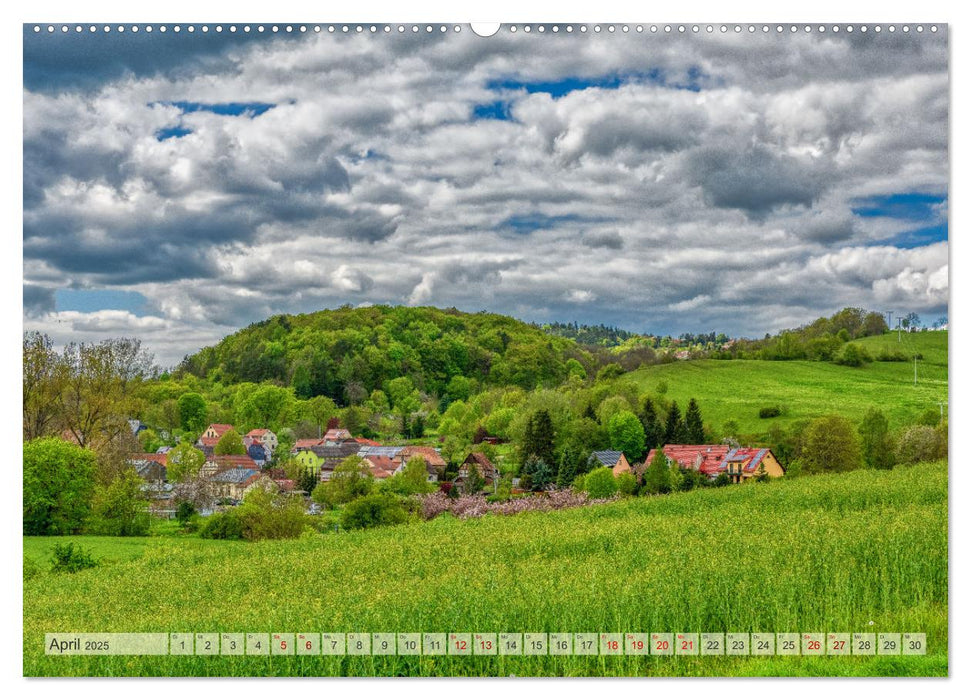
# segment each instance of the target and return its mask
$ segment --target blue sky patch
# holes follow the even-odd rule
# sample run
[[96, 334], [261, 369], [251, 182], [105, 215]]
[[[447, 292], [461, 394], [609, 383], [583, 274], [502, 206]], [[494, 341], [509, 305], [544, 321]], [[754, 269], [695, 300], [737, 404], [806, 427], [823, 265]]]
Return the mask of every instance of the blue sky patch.
[[853, 213], [862, 217], [886, 217], [902, 219], [913, 221], [935, 221], [939, 219], [938, 206], [947, 200], [946, 195], [941, 195], [914, 193], [901, 193], [897, 194], [876, 196], [860, 200], [853, 209]]
[[908, 229], [889, 238], [875, 242], [875, 245], [892, 245], [899, 248], [908, 249], [920, 247], [948, 240], [948, 225], [946, 217], [942, 216], [942, 204], [946, 204], [946, 195], [914, 193], [896, 193], [898, 194], [876, 196], [860, 200], [852, 210], [855, 215], [865, 218], [890, 218], [913, 224], [913, 228]]
[[193, 132], [190, 129], [180, 126], [164, 128], [156, 132], [156, 137], [158, 141], [163, 141], [172, 138], [180, 138]]
[[271, 103], [251, 102], [209, 103], [204, 103], [188, 101], [170, 101], [163, 104], [178, 107], [184, 114], [196, 112], [205, 111], [224, 116], [238, 116], [243, 115], [254, 118], [277, 106]]
[[901, 249], [909, 249], [921, 247], [948, 240], [948, 227], [946, 223], [903, 232], [887, 240], [881, 242], [881, 244], [889, 244]]
[[498, 120], [511, 120], [510, 112], [511, 102], [509, 101], [500, 100], [487, 104], [475, 105], [473, 109], [473, 120], [483, 120], [487, 119]]
[[106, 289], [56, 289], [55, 294], [55, 307], [57, 311], [64, 311], [93, 312], [106, 309], [129, 311], [137, 316], [144, 315], [147, 299], [140, 292]]
[[556, 99], [572, 92], [593, 88], [606, 89], [617, 89], [625, 84], [646, 84], [697, 92], [702, 89], [702, 83], [709, 78], [699, 67], [693, 66], [688, 69], [684, 79], [675, 79], [663, 70], [657, 68], [644, 72], [620, 75], [605, 75], [590, 77], [568, 77], [553, 81], [529, 81], [513, 78], [488, 81], [486, 88], [496, 91], [514, 91], [525, 90], [528, 94], [545, 93]]

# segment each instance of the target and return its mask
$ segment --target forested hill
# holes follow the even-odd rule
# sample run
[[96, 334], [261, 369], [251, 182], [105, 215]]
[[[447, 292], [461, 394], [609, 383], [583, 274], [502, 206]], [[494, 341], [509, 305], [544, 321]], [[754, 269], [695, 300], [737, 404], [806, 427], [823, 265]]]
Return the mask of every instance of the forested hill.
[[606, 347], [616, 347], [633, 338], [642, 337], [637, 334], [618, 328], [601, 324], [593, 326], [574, 323], [566, 323], [554, 322], [538, 326], [551, 335], [572, 339], [582, 345]]
[[593, 359], [572, 340], [548, 335], [542, 329], [506, 316], [427, 307], [374, 306], [363, 308], [346, 307], [298, 315], [279, 315], [247, 327], [183, 360], [180, 370], [223, 383], [277, 381], [293, 387], [298, 398], [326, 395], [340, 402], [357, 401], [395, 377], [410, 376], [417, 387], [433, 395], [458, 398], [481, 385], [516, 385], [527, 389], [563, 381], [572, 372], [581, 372], [593, 366]]

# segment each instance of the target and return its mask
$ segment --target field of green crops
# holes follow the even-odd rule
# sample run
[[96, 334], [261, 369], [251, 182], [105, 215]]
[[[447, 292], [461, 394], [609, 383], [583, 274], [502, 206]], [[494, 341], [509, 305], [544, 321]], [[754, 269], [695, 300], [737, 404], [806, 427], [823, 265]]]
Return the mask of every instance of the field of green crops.
[[[923, 356], [917, 365], [918, 382], [914, 385], [914, 362], [874, 362], [860, 368], [810, 361], [711, 360], [685, 361], [650, 367], [624, 375], [640, 384], [644, 391], [655, 392], [659, 382], [667, 383], [666, 397], [677, 401], [683, 410], [690, 398], [698, 399], [705, 420], [717, 433], [729, 419], [737, 421], [742, 435], [764, 436], [773, 422], [787, 425], [798, 420], [829, 414], [843, 415], [856, 422], [871, 405], [883, 411], [894, 429], [913, 422], [928, 409], [939, 410], [938, 402], [948, 400], [947, 331], [929, 331], [914, 334], [903, 333], [898, 344], [896, 332], [855, 341], [876, 356], [882, 348], [899, 349], [910, 358], [917, 352]], [[778, 405], [785, 413], [777, 419], [759, 419], [759, 408]]]
[[[79, 538], [109, 562], [75, 574], [41, 573], [24, 582], [24, 673], [29, 676], [146, 675], [185, 676], [232, 675], [390, 676], [407, 675], [571, 676], [946, 675], [948, 670], [947, 464], [935, 463], [883, 472], [864, 471], [637, 499], [573, 510], [461, 521], [447, 517], [385, 529], [309, 536], [296, 541], [249, 543], [161, 537], [131, 541]], [[46, 657], [42, 651], [45, 631], [421, 632], [882, 631], [927, 633], [928, 655], [921, 657], [96, 657]], [[25, 537], [25, 554], [41, 564], [55, 540]]]

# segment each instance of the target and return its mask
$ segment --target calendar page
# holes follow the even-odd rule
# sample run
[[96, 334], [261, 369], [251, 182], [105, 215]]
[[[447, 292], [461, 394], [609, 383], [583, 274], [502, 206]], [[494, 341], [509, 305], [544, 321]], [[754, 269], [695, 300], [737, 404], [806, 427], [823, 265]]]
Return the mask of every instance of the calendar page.
[[23, 676], [530, 677], [947, 676], [949, 672], [948, 528], [949, 96], [948, 27], [945, 23], [152, 23], [28, 23], [23, 26]]

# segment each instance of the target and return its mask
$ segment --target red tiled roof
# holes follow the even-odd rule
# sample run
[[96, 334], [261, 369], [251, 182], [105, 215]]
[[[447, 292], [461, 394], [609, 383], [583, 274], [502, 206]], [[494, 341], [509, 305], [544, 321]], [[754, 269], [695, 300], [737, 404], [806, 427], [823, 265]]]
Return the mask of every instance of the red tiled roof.
[[149, 461], [157, 463], [163, 466], [167, 465], [167, 454], [149, 453], [134, 453], [129, 456], [129, 461]]
[[361, 437], [351, 439], [361, 445], [372, 446], [381, 446], [381, 443], [373, 440]]
[[226, 432], [235, 428], [230, 424], [211, 424], [207, 430], [212, 429], [215, 433], [220, 437]]
[[218, 469], [232, 468], [253, 469], [259, 469], [254, 460], [247, 455], [214, 455], [209, 461], [215, 463]]
[[210, 447], [214, 447], [219, 442], [220, 438], [216, 437], [206, 437], [204, 436], [199, 438], [199, 444]]
[[253, 429], [247, 433], [246, 436], [255, 437], [261, 437], [265, 435], [269, 432], [268, 429]]
[[419, 456], [423, 457], [428, 465], [435, 467], [445, 467], [447, 463], [441, 455], [433, 447], [419, 446], [407, 446], [401, 450], [398, 456], [398, 460], [403, 463], [413, 456]]
[[[728, 462], [736, 463], [742, 462], [744, 471], [753, 473], [769, 450], [762, 448], [744, 447], [735, 449], [728, 445], [719, 445], [665, 445], [662, 450], [668, 458], [679, 463], [684, 468], [695, 469], [711, 477], [716, 476], [727, 469]], [[645, 465], [649, 465], [657, 451], [652, 448], [645, 461]]]
[[324, 436], [324, 440], [348, 440], [353, 438], [350, 431], [342, 428], [328, 429]]
[[295, 443], [293, 449], [294, 450], [308, 449], [315, 446], [323, 445], [324, 440], [315, 438], [309, 439], [298, 439]]
[[381, 455], [375, 456], [365, 456], [364, 460], [368, 462], [373, 473], [375, 469], [393, 473], [396, 467], [395, 462], [389, 457]]
[[296, 481], [289, 479], [274, 479], [274, 481], [280, 489], [282, 491], [293, 491], [296, 487]]

